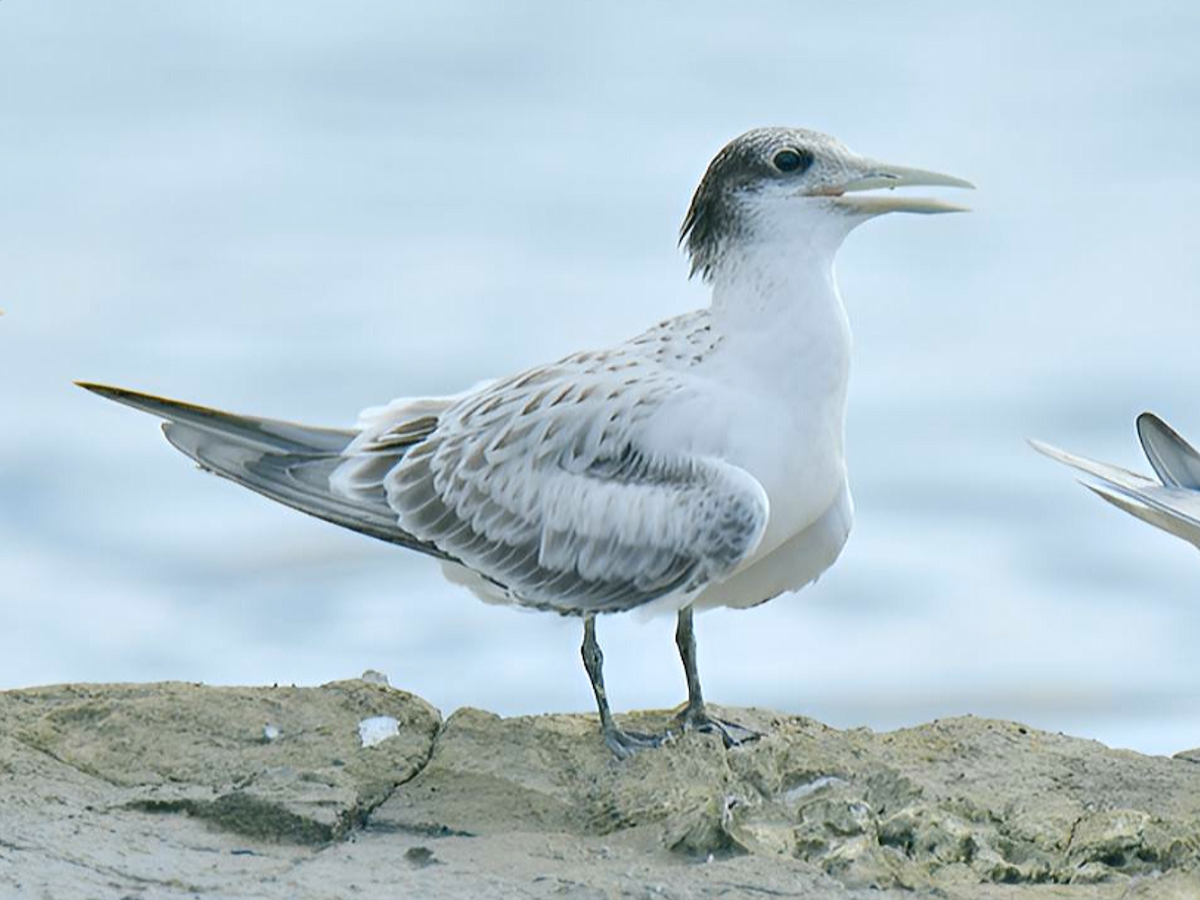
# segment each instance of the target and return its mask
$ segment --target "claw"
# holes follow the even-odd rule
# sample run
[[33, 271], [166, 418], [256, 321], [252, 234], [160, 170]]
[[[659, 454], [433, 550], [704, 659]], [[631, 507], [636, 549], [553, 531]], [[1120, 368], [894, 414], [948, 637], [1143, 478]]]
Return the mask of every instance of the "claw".
[[626, 731], [615, 726], [604, 730], [604, 741], [616, 758], [623, 760], [630, 758], [638, 751], [657, 747], [663, 743], [665, 736]]
[[683, 731], [697, 731], [703, 733], [714, 733], [720, 736], [726, 748], [736, 747], [757, 740], [764, 735], [738, 724], [710, 716], [705, 708], [687, 707], [676, 718], [676, 724]]

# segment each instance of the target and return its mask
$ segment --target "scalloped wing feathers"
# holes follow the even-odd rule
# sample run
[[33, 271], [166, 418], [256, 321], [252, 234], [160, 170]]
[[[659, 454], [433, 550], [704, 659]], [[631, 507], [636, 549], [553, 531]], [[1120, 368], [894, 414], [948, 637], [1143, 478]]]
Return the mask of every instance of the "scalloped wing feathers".
[[[768, 505], [764, 489], [745, 471], [716, 459], [649, 454], [638, 437], [653, 412], [673, 395], [687, 391], [687, 379], [675, 371], [613, 354], [580, 354], [552, 366], [536, 369], [461, 399], [439, 415], [436, 427], [410, 446], [381, 480], [402, 527], [478, 572], [513, 602], [567, 612], [622, 611], [670, 594], [691, 592], [730, 573], [755, 550], [767, 523]], [[377, 447], [399, 439], [413, 425], [405, 423], [374, 440]], [[624, 369], [628, 375], [614, 384], [613, 373]]]

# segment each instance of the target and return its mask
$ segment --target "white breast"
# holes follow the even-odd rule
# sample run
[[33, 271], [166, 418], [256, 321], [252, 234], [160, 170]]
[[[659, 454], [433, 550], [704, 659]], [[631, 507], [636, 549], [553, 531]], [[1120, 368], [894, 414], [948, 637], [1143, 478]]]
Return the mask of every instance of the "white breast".
[[743, 270], [760, 273], [754, 280], [738, 277], [714, 285], [713, 320], [723, 342], [698, 373], [720, 387], [687, 412], [722, 458], [746, 470], [763, 485], [771, 506], [766, 534], [755, 553], [730, 580], [706, 588], [696, 601], [701, 608], [714, 605], [749, 606], [811, 582], [835, 560], [848, 535], [853, 517], [844, 456], [844, 427], [851, 347], [849, 322], [829, 263], [807, 267], [751, 259]]

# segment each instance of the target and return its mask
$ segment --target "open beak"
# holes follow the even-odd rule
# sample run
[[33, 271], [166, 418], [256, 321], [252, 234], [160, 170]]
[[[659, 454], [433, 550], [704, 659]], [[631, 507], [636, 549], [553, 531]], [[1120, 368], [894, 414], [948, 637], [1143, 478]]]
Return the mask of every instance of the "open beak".
[[891, 212], [903, 212], [929, 214], [969, 211], [967, 207], [932, 198], [899, 196], [876, 194], [850, 197], [845, 195], [866, 191], [912, 186], [941, 186], [974, 189], [974, 185], [962, 179], [930, 171], [882, 163], [864, 158], [857, 158], [848, 169], [846, 180], [823, 187], [817, 194], [831, 197], [834, 205], [853, 215], [873, 216]]

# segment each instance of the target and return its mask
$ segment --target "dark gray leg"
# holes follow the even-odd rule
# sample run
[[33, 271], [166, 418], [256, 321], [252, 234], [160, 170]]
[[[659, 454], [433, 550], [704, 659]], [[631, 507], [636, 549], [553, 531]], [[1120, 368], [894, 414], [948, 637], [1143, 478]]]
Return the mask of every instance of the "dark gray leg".
[[688, 700], [682, 716], [684, 721], [694, 718], [702, 718], [706, 716], [705, 706], [698, 671], [692, 607], [688, 606], [679, 611], [677, 620], [676, 643], [684, 668], [688, 691]]
[[690, 729], [719, 734], [728, 748], [761, 736], [756, 733], [739, 725], [711, 717], [707, 712], [699, 679], [692, 607], [688, 606], [678, 612], [676, 642], [684, 668], [688, 689], [688, 702], [677, 718], [679, 724], [685, 731]]
[[661, 738], [624, 731], [617, 726], [610, 711], [603, 679], [603, 655], [595, 636], [595, 618], [593, 614], [586, 614], [584, 620], [584, 636], [581, 653], [586, 670], [589, 676], [597, 704], [604, 741], [619, 759], [626, 759], [639, 749], [657, 746], [661, 743]]

